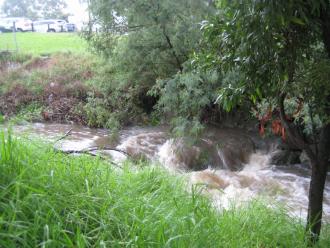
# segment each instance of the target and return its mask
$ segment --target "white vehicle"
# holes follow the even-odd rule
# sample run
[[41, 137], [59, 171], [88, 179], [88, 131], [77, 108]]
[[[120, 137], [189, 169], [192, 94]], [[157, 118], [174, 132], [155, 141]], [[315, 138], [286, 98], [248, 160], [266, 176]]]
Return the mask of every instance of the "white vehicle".
[[16, 31], [24, 32], [27, 31], [32, 31], [32, 22], [30, 19], [21, 17], [13, 17], [11, 18], [3, 18], [0, 20], [1, 24], [1, 26], [3, 26], [5, 30], [9, 31], [13, 31], [14, 27], [14, 22], [15, 24]]
[[63, 20], [43, 20], [39, 21], [33, 22], [34, 31], [39, 32], [66, 32], [67, 30], [67, 25], [66, 27], [67, 22]]

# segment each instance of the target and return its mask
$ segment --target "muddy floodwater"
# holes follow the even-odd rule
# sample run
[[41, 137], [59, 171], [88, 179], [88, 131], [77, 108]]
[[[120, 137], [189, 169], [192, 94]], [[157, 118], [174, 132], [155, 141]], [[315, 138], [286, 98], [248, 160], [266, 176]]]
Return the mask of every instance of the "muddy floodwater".
[[[162, 165], [172, 173], [177, 173], [187, 177], [189, 185], [200, 185], [204, 193], [208, 195], [217, 208], [227, 208], [234, 204], [241, 204], [257, 197], [262, 197], [271, 205], [284, 204], [290, 214], [305, 219], [308, 201], [308, 192], [310, 177], [310, 171], [308, 166], [299, 164], [287, 166], [272, 165], [272, 157], [276, 152], [277, 147], [275, 143], [265, 143], [261, 139], [237, 129], [225, 129], [209, 128], [201, 138], [196, 142], [183, 138], [173, 138], [169, 135], [167, 127], [133, 127], [122, 130], [116, 143], [111, 142], [108, 129], [93, 129], [76, 125], [54, 124], [35, 123], [28, 125], [14, 127], [14, 132], [19, 136], [26, 134], [51, 140], [55, 140], [71, 130], [70, 134], [57, 144], [61, 150], [81, 150], [92, 147], [112, 147], [118, 150], [123, 151], [133, 157], [143, 157]], [[330, 183], [328, 174], [325, 190], [323, 211], [325, 220], [330, 222]], [[117, 151], [106, 151], [117, 163], [126, 159], [126, 155]]]

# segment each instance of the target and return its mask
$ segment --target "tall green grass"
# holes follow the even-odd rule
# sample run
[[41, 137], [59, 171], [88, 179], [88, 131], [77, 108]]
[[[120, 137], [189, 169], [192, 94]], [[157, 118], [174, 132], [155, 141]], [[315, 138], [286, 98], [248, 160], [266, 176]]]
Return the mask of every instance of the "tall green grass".
[[[53, 151], [50, 146], [38, 143], [26, 142], [22, 139], [15, 139], [10, 135], [0, 132], [0, 247], [305, 247], [303, 225], [296, 220], [290, 218], [281, 210], [271, 210], [256, 201], [243, 208], [218, 213], [212, 208], [208, 199], [198, 194], [196, 188], [191, 195], [184, 190], [185, 184], [182, 179], [173, 177], [161, 169], [127, 163], [123, 169], [118, 169], [99, 159], [86, 156], [67, 156]], [[330, 236], [324, 233], [319, 244], [320, 247], [330, 247]], [[132, 166], [136, 167], [133, 171]]]

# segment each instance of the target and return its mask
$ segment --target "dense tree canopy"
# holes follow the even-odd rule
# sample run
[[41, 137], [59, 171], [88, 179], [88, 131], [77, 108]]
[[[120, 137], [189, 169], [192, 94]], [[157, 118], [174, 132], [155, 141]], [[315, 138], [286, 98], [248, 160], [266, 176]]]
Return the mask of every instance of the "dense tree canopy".
[[[170, 79], [183, 72], [186, 64], [194, 50], [198, 49], [202, 33], [200, 29], [200, 23], [212, 12], [213, 8], [208, 1], [202, 0], [187, 1], [183, 0], [173, 1], [167, 0], [163, 1], [157, 0], [150, 1], [144, 0], [133, 1], [129, 0], [94, 0], [90, 4], [93, 18], [92, 22], [101, 26], [101, 32], [97, 33], [87, 32], [87, 37], [94, 49], [107, 57], [109, 61], [109, 70], [104, 82], [108, 86], [109, 92], [122, 92], [117, 94], [112, 94], [112, 99], [107, 102], [108, 107], [115, 105], [115, 109], [126, 108], [125, 113], [130, 113], [130, 118], [138, 113], [137, 106], [149, 114], [159, 97], [159, 91], [155, 90], [147, 94], [158, 82]], [[117, 95], [117, 100], [113, 101], [113, 95]]]

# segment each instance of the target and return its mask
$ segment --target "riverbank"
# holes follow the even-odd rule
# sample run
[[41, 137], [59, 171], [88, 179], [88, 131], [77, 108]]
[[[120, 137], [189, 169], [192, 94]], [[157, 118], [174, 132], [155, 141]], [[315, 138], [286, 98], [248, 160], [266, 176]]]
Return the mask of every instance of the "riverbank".
[[87, 102], [87, 94], [93, 92], [92, 87], [87, 86], [88, 82], [92, 77], [92, 71], [95, 61], [90, 55], [76, 55], [69, 53], [58, 53], [47, 57], [34, 57], [27, 55], [17, 55], [17, 57], [10, 55], [2, 60], [0, 87], [1, 91], [0, 96], [0, 111], [5, 119], [14, 119], [15, 122], [25, 121], [50, 120], [60, 122], [67, 122], [71, 121], [83, 124], [87, 124], [86, 115], [82, 111], [84, 106]]
[[[287, 247], [305, 247], [303, 223], [288, 216], [283, 210], [276, 208], [269, 209], [259, 202], [252, 202], [246, 206], [217, 213], [208, 199], [198, 194], [197, 186], [189, 195], [185, 190], [185, 178], [175, 177], [158, 167], [151, 167], [144, 163], [133, 164], [126, 161], [123, 169], [119, 169], [100, 159], [87, 156], [70, 156], [54, 152], [50, 145], [15, 138], [1, 132], [0, 145], [0, 182], [2, 190], [0, 195], [1, 209], [0, 231], [1, 233], [0, 246], [5, 247], [23, 246], [28, 247], [41, 245], [52, 247], [68, 246], [87, 247], [97, 246], [108, 247], [132, 246], [145, 247]], [[329, 229], [325, 226], [318, 247], [329, 247], [330, 241]]]
[[55, 53], [48, 56], [34, 56], [23, 54], [0, 54], [0, 121], [6, 121], [10, 120], [15, 123], [38, 121], [48, 121], [60, 123], [74, 123], [96, 127], [111, 128], [114, 132], [120, 129], [120, 127], [133, 123], [139, 123], [144, 124], [153, 122], [158, 123], [153, 117], [149, 116], [138, 106], [134, 104], [130, 94], [122, 94], [122, 91], [131, 91], [127, 89], [110, 90], [112, 82], [109, 78], [109, 67], [108, 62], [94, 55], [85, 53], [77, 54], [69, 52], [67, 53]]

